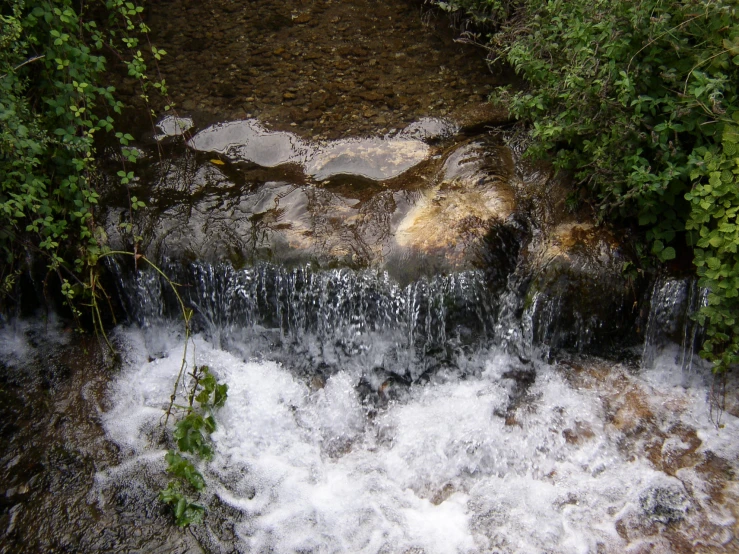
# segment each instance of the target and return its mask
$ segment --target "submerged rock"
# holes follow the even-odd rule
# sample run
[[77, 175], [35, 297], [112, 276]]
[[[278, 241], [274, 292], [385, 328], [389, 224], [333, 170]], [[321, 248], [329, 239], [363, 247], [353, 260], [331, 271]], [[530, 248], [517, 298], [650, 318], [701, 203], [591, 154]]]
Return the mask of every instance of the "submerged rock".
[[654, 486], [643, 492], [639, 499], [641, 509], [644, 515], [654, 521], [665, 524], [681, 522], [685, 517], [690, 507], [690, 502], [685, 492], [685, 488], [679, 480], [665, 478], [665, 483], [660, 486]]
[[509, 123], [513, 120], [507, 109], [500, 106], [495, 105], [490, 102], [471, 102], [451, 113], [449, 117], [456, 123], [461, 131], [466, 132], [470, 132], [488, 127], [495, 127]]
[[394, 139], [367, 138], [369, 139], [350, 139], [335, 141], [317, 147], [305, 164], [305, 172], [320, 182], [338, 175], [354, 175], [377, 181], [384, 181], [398, 176], [418, 164], [429, 156], [430, 150], [426, 144], [418, 140], [401, 138]]
[[166, 116], [159, 121], [156, 125], [160, 132], [155, 138], [156, 140], [160, 141], [168, 137], [172, 137], [184, 135], [195, 126], [192, 118], [186, 117]]
[[399, 133], [399, 137], [415, 139], [426, 141], [432, 141], [450, 137], [456, 134], [459, 130], [459, 126], [454, 122], [446, 118], [424, 117], [406, 127]]
[[264, 167], [270, 168], [289, 163], [295, 163], [302, 164], [310, 156], [311, 146], [297, 136], [291, 133], [270, 131], [265, 128], [257, 121], [253, 120], [234, 121], [214, 125], [198, 133], [188, 142], [189, 146], [195, 150], [205, 152], [213, 152], [224, 155], [236, 161], [244, 161], [251, 162]]
[[430, 148], [424, 142], [411, 138], [358, 138], [316, 143], [307, 141], [292, 133], [268, 130], [257, 121], [252, 119], [213, 125], [195, 135], [188, 143], [194, 150], [222, 154], [235, 161], [247, 161], [269, 169], [286, 164], [297, 164], [308, 175], [319, 182], [339, 175], [356, 176], [375, 181], [383, 181], [397, 177], [426, 159], [430, 154]]
[[419, 252], [434, 254], [442, 253], [450, 263], [459, 265], [470, 262], [472, 257], [471, 246], [478, 243], [487, 232], [492, 222], [506, 220], [513, 212], [516, 206], [514, 191], [509, 181], [512, 174], [512, 164], [506, 148], [500, 147], [491, 148], [482, 142], [472, 142], [455, 149], [447, 158], [442, 168], [436, 185], [425, 191], [400, 222], [398, 226], [395, 239], [399, 246]]
[[531, 277], [525, 301], [526, 316], [530, 322], [533, 340], [553, 348], [574, 348], [578, 350], [605, 349], [631, 339], [636, 314], [633, 309], [639, 297], [634, 283], [622, 274], [623, 263], [630, 259], [619, 241], [606, 230], [589, 224], [565, 223], [557, 226], [540, 242], [530, 247], [526, 270]]

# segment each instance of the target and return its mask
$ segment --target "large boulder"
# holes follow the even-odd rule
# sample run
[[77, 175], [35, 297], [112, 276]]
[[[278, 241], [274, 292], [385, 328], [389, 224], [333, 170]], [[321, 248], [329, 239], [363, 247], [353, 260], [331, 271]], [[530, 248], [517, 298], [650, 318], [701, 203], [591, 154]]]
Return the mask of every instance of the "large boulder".
[[414, 253], [443, 256], [452, 267], [469, 266], [475, 253], [475, 248], [486, 234], [491, 224], [505, 220], [513, 213], [516, 205], [514, 189], [510, 182], [514, 173], [510, 154], [504, 146], [492, 146], [482, 141], [472, 141], [456, 148], [447, 157], [434, 186], [423, 191], [413, 206], [407, 212], [397, 227], [395, 238], [397, 245]]

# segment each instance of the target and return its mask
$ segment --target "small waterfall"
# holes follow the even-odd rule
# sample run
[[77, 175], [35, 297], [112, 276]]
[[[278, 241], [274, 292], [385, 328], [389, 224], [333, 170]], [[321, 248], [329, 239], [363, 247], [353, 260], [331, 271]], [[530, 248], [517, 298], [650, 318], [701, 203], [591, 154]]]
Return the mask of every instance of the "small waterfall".
[[659, 357], [677, 347], [674, 362], [679, 369], [683, 385], [687, 385], [692, 374], [695, 348], [701, 329], [692, 317], [706, 301], [707, 291], [698, 287], [696, 278], [687, 278], [677, 279], [663, 276], [655, 281], [651, 297], [650, 310], [647, 322], [641, 365], [643, 369], [653, 368]]
[[[381, 271], [356, 271], [345, 269], [315, 271], [307, 266], [288, 268], [267, 264], [236, 270], [231, 265], [196, 262], [184, 265], [168, 262], [162, 268], [178, 286], [178, 291], [186, 305], [194, 310], [192, 328], [220, 347], [241, 354], [244, 358], [287, 359], [305, 371], [333, 372], [346, 366], [376, 367], [413, 380], [438, 367], [460, 368], [482, 343], [486, 345], [494, 332], [498, 303], [487, 287], [482, 272], [472, 271], [417, 280], [403, 287]], [[151, 269], [127, 274], [120, 265], [112, 264], [111, 269], [116, 275], [129, 319], [145, 329], [179, 317], [179, 308], [170, 285]]]

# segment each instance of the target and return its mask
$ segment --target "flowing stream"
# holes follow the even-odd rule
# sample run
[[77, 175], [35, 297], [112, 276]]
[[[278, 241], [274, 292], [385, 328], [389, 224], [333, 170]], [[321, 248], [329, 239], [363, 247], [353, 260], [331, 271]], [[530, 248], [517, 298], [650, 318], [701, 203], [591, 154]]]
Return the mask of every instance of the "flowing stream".
[[[641, 298], [631, 285], [608, 289], [622, 275], [619, 245], [580, 216], [562, 209], [566, 192], [548, 170], [524, 162], [514, 134], [504, 132], [505, 117], [482, 101], [501, 77], [488, 74], [479, 53], [455, 43], [446, 21], [408, 1], [266, 1], [180, 1], [152, 6], [153, 38], [174, 57], [162, 70], [182, 107], [174, 114], [135, 135], [143, 163], [131, 188], [109, 184], [102, 218], [113, 248], [131, 249], [131, 235], [120, 226], [129, 222], [143, 252], [163, 269], [193, 313], [188, 343], [172, 284], [130, 256], [107, 260], [105, 284], [120, 320], [110, 333], [117, 357], [55, 315], [5, 319], [0, 324], [0, 435], [4, 440], [0, 497], [0, 552], [500, 553], [739, 552], [739, 400], [736, 376], [717, 381], [695, 353], [701, 333], [689, 317], [704, 300], [693, 281], [661, 277], [645, 295], [643, 318], [632, 315]], [[207, 508], [203, 523], [179, 530], [157, 495], [168, 481], [164, 456], [174, 441], [161, 431], [166, 407], [183, 360], [188, 369], [205, 364], [229, 389], [227, 402], [216, 414], [213, 460], [197, 462], [208, 486], [197, 500]], [[135, 214], [128, 208], [130, 194], [146, 200], [148, 206]], [[620, 323], [628, 315], [638, 331]], [[176, 403], [187, 403], [183, 386]]]

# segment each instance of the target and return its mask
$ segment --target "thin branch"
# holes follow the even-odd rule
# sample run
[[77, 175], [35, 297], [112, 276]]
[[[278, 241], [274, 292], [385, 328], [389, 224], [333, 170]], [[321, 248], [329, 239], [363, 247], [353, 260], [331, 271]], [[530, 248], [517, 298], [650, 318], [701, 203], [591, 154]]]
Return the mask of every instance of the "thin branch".
[[630, 68], [632, 63], [637, 55], [647, 48], [652, 44], [664, 36], [695, 20], [708, 15], [707, 13], [703, 13], [691, 18], [674, 27], [667, 30], [649, 41], [632, 56], [627, 67], [626, 73], [628, 74]]
[[[35, 56], [14, 67], [12, 71], [14, 72], [21, 68], [22, 67], [35, 61], [45, 58], [45, 55], [38, 55], [40, 56]], [[3, 74], [0, 78], [4, 78], [10, 73], [5, 73], [7, 74]]]

